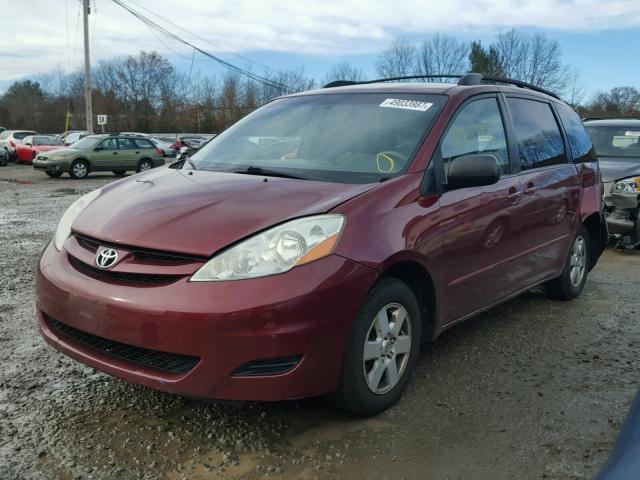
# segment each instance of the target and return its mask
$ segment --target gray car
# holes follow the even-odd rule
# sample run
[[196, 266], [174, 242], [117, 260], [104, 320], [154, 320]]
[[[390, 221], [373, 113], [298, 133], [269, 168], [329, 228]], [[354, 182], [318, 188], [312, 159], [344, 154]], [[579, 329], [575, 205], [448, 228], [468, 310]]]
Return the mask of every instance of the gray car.
[[620, 248], [633, 248], [640, 245], [640, 222], [638, 222], [640, 193], [640, 118], [618, 117], [619, 118], [589, 118], [584, 120], [585, 127], [592, 139], [597, 153], [604, 187], [605, 213], [610, 234], [615, 235]]

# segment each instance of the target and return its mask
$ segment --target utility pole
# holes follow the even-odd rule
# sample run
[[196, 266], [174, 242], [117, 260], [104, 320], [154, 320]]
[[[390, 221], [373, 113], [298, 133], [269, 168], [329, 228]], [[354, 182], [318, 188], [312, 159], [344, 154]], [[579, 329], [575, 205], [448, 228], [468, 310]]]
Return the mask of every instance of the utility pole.
[[93, 134], [93, 116], [92, 112], [91, 77], [89, 43], [89, 25], [88, 16], [90, 12], [89, 0], [82, 0], [83, 4], [84, 41], [85, 73], [84, 82], [86, 113], [86, 129], [89, 134]]

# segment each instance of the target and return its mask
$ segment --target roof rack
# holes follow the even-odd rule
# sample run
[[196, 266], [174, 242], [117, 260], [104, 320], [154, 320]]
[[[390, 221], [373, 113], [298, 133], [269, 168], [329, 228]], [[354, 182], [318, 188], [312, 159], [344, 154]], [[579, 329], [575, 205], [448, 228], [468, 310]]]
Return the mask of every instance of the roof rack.
[[451, 74], [433, 75], [423, 75], [403, 76], [364, 81], [357, 81], [337, 80], [327, 84], [322, 88], [330, 88], [353, 85], [379, 83], [391, 81], [420, 79], [457, 78], [457, 85], [464, 86], [470, 86], [479, 85], [485, 82], [513, 85], [521, 88], [525, 88], [545, 94], [557, 99], [561, 99], [558, 95], [550, 91], [526, 82], [509, 78], [496, 76], [492, 76], [471, 72], [471, 73], [455, 75]]
[[582, 118], [583, 123], [584, 122], [586, 121], [599, 120], [640, 120], [640, 116], [628, 115], [614, 115], [610, 116], [588, 117]]

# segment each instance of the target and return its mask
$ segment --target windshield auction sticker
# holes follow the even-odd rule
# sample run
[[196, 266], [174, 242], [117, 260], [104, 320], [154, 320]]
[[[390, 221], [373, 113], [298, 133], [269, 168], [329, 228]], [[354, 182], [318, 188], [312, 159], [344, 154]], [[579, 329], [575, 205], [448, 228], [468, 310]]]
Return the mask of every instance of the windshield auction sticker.
[[378, 107], [394, 108], [411, 110], [420, 111], [426, 111], [433, 106], [433, 103], [423, 102], [414, 100], [402, 99], [398, 99], [388, 98], [381, 103]]

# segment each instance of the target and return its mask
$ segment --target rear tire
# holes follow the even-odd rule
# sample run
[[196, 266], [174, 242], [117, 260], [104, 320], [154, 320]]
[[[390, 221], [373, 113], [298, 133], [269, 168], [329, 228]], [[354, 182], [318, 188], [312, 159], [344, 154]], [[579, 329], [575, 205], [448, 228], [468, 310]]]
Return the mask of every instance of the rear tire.
[[126, 171], [124, 170], [116, 170], [112, 171], [112, 173], [117, 176], [124, 176], [126, 173]]
[[62, 172], [57, 172], [45, 171], [45, 174], [50, 177], [55, 178], [57, 178], [61, 176], [62, 174]]
[[87, 177], [89, 173], [89, 167], [88, 163], [84, 160], [75, 160], [71, 165], [69, 170], [69, 174], [72, 178], [77, 179], [83, 179]]
[[344, 355], [340, 382], [337, 391], [330, 395], [330, 400], [339, 407], [357, 415], [364, 416], [375, 414], [388, 408], [397, 402], [409, 381], [417, 363], [421, 341], [421, 324], [420, 311], [417, 300], [411, 289], [402, 281], [392, 278], [387, 278], [378, 283], [367, 296], [353, 322]]
[[572, 244], [563, 270], [560, 276], [546, 283], [545, 288], [548, 294], [553, 298], [561, 300], [570, 300], [579, 296], [584, 288], [587, 279], [589, 267], [589, 261], [591, 249], [589, 234], [584, 226], [580, 226]]
[[153, 168], [153, 164], [151, 160], [147, 159], [141, 159], [138, 163], [136, 170], [137, 174], [138, 173], [149, 170]]

